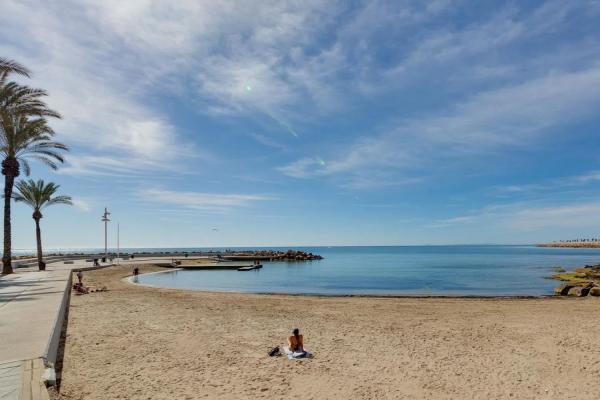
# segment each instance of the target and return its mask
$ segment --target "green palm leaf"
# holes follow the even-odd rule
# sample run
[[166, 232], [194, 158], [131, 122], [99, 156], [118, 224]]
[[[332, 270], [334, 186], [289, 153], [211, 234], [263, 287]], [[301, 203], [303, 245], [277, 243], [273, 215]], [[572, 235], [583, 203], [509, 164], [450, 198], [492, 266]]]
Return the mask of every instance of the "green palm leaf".
[[60, 187], [59, 185], [51, 182], [45, 183], [42, 179], [35, 181], [30, 179], [28, 180], [21, 180], [15, 183], [15, 187], [16, 191], [13, 195], [13, 199], [17, 202], [23, 203], [29, 206], [35, 211], [40, 211], [48, 206], [56, 204], [63, 204], [72, 205], [72, 198], [69, 196], [54, 196]]

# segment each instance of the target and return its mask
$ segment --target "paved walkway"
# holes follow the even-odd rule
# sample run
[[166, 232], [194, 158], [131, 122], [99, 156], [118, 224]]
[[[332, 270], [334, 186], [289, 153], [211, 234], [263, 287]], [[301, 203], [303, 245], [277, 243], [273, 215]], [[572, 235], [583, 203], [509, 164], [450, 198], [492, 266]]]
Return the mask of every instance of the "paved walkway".
[[0, 362], [8, 362], [43, 357], [47, 356], [48, 341], [54, 329], [58, 312], [67, 288], [70, 271], [66, 270], [57, 271], [45, 271], [18, 273], [7, 276], [0, 279], [0, 337], [4, 338], [0, 344]]
[[52, 366], [55, 361], [62, 324], [70, 293], [70, 276], [73, 269], [93, 269], [93, 264], [80, 259], [70, 264], [58, 262], [48, 264], [46, 271], [38, 271], [33, 267], [16, 269], [14, 274], [0, 277], [0, 339], [0, 400], [41, 399], [49, 398], [41, 383], [41, 375], [44, 371], [44, 365]]
[[[82, 260], [58, 261], [47, 263], [47, 271], [38, 271], [36, 266], [15, 269], [15, 274], [0, 277], [0, 400], [19, 400], [48, 399], [48, 394], [42, 382], [42, 377], [45, 367], [54, 367], [64, 316], [70, 296], [71, 274], [73, 270], [89, 270], [99, 268], [93, 266], [93, 262]], [[162, 257], [137, 257], [132, 260], [122, 260], [120, 264], [135, 264], [151, 262], [167, 262], [173, 259], [171, 255]]]

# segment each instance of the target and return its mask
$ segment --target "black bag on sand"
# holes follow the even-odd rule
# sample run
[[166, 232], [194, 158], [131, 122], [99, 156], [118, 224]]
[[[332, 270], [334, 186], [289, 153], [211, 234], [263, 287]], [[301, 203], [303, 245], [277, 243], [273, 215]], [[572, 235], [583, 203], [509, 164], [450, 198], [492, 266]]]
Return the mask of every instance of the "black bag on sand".
[[280, 350], [278, 346], [277, 346], [273, 348], [268, 352], [268, 355], [271, 357], [278, 355], [280, 352]]

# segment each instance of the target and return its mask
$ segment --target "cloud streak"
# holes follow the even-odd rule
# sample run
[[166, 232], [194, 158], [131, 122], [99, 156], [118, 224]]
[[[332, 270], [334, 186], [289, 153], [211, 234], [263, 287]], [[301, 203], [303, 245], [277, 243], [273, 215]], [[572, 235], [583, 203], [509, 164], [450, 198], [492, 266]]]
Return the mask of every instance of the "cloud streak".
[[576, 72], [559, 72], [511, 86], [479, 93], [447, 110], [425, 117], [397, 122], [396, 126], [377, 136], [365, 136], [346, 148], [338, 149], [335, 156], [322, 166], [315, 158], [304, 158], [282, 167], [280, 171], [289, 176], [303, 178], [347, 174], [350, 180], [363, 178], [366, 173], [387, 171], [418, 173], [427, 168], [464, 157], [479, 157], [502, 149], [527, 147], [540, 138], [555, 134], [554, 129], [593, 115], [600, 100], [600, 92], [596, 89], [600, 84], [600, 65]]
[[175, 191], [156, 188], [142, 189], [137, 194], [138, 198], [150, 202], [174, 206], [210, 213], [225, 213], [237, 208], [247, 207], [257, 202], [272, 201], [277, 199], [270, 196], [250, 194], [223, 194], [217, 193], [195, 192]]
[[538, 231], [545, 229], [573, 229], [577, 230], [597, 227], [600, 222], [600, 202], [590, 201], [588, 202], [575, 202], [567, 204], [556, 204], [536, 205], [529, 202], [520, 202], [490, 205], [467, 214], [449, 218], [436, 220], [425, 227], [439, 229], [459, 228], [469, 225], [475, 227], [485, 224], [489, 229], [518, 232]]

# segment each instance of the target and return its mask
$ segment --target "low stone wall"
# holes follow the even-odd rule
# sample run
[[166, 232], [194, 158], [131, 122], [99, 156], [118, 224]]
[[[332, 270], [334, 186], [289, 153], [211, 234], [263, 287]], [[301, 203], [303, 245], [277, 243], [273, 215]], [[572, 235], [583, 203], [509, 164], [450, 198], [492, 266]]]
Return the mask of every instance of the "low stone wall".
[[52, 334], [48, 342], [43, 358], [47, 367], [54, 368], [56, 361], [64, 320], [70, 301], [72, 281], [72, 273], [69, 273], [64, 290], [62, 301], [55, 320]]

